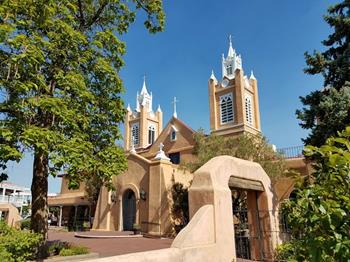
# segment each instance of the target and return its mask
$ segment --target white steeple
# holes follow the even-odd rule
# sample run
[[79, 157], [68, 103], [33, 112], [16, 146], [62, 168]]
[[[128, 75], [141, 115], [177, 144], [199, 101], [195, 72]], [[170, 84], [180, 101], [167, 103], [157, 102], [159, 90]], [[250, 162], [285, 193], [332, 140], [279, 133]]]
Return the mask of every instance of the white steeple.
[[158, 105], [157, 112], [162, 112], [160, 105]]
[[141, 95], [145, 94], [149, 95], [146, 87], [146, 76], [144, 76], [143, 81], [143, 85], [141, 91]]
[[149, 94], [146, 86], [146, 78], [144, 75], [143, 82], [143, 83], [140, 94], [137, 91], [136, 104], [136, 111], [140, 113], [140, 109], [142, 105], [143, 106], [146, 108], [147, 112], [152, 112], [152, 94], [153, 93]]
[[130, 104], [128, 104], [127, 109], [128, 112], [131, 112], [131, 109]]
[[235, 52], [232, 45], [232, 38], [230, 34], [229, 37], [229, 48], [227, 57], [234, 57], [235, 53]]
[[226, 77], [230, 79], [232, 79], [234, 78], [236, 69], [242, 69], [242, 65], [241, 56], [236, 53], [235, 49], [233, 49], [232, 42], [232, 38], [230, 34], [229, 39], [229, 45], [228, 54], [226, 58], [225, 58], [223, 54], [222, 59], [222, 76], [223, 78]]

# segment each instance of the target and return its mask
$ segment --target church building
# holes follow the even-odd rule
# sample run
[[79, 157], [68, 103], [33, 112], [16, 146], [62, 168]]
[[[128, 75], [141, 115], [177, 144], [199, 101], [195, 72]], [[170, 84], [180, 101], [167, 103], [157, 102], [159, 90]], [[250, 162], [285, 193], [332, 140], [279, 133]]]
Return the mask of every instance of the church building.
[[[196, 156], [192, 153], [195, 145], [194, 137], [195, 131], [181, 120], [176, 114], [176, 97], [174, 101], [174, 113], [163, 128], [163, 114], [160, 106], [154, 111], [152, 88], [147, 86], [146, 79], [143, 79], [141, 90], [137, 93], [134, 108], [128, 105], [125, 120], [124, 146], [127, 156], [128, 166], [126, 172], [112, 178], [116, 191], [108, 191], [106, 187], [101, 189], [95, 210], [87, 200], [84, 185], [76, 190], [68, 190], [66, 178], [62, 178], [61, 194], [53, 198], [49, 198], [49, 206], [60, 207], [58, 226], [65, 225], [73, 215], [73, 225], [80, 213], [94, 217], [92, 229], [104, 231], [124, 231], [132, 230], [137, 224], [144, 234], [156, 236], [167, 236], [173, 233], [174, 223], [172, 212], [172, 204], [171, 188], [176, 182], [188, 187], [193, 179], [193, 174], [180, 167], [179, 163], [193, 162]], [[244, 73], [241, 56], [234, 50], [230, 39], [227, 55], [222, 55], [222, 74], [218, 81], [213, 71], [208, 81], [209, 117], [211, 133], [223, 136], [238, 136], [244, 134], [261, 135], [258, 87], [257, 80], [252, 71], [249, 77]], [[289, 178], [283, 178], [274, 185], [278, 203], [288, 197], [295, 183]], [[304, 158], [300, 157], [287, 160], [287, 166], [298, 170], [306, 176], [311, 172]]]
[[[170, 193], [171, 187], [176, 181], [188, 186], [194, 175], [179, 168], [180, 162], [190, 162], [195, 157], [192, 152], [195, 143], [193, 137], [195, 131], [177, 117], [176, 108], [176, 97], [174, 101], [174, 113], [163, 129], [163, 115], [160, 105], [153, 111], [153, 95], [148, 89], [144, 78], [141, 90], [136, 96], [136, 104], [134, 110], [128, 105], [125, 120], [125, 129], [124, 146], [127, 153], [128, 169], [121, 175], [114, 177], [113, 182], [116, 188], [116, 192], [109, 192], [104, 188], [100, 194], [95, 213], [93, 229], [100, 230], [131, 230], [134, 224], [140, 225], [142, 232], [152, 235], [164, 235], [171, 234], [173, 226], [171, 216], [172, 199]], [[211, 132], [218, 135], [235, 136], [245, 133], [257, 134], [261, 133], [257, 81], [252, 72], [249, 78], [244, 74], [241, 56], [234, 50], [230, 39], [228, 52], [226, 57], [222, 56], [222, 77], [219, 82], [212, 71], [208, 82]]]

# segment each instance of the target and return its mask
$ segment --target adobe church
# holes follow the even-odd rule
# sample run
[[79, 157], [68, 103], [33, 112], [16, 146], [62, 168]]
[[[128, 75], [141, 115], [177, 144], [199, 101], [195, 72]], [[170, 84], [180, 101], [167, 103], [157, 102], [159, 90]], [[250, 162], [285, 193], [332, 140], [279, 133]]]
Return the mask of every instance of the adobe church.
[[[114, 177], [113, 181], [116, 191], [112, 192], [102, 187], [94, 214], [87, 199], [83, 182], [79, 190], [68, 190], [66, 180], [63, 176], [61, 192], [58, 196], [49, 198], [49, 206], [59, 207], [59, 226], [69, 224], [69, 217], [74, 217], [74, 224], [78, 217], [94, 216], [92, 230], [118, 231], [132, 230], [134, 224], [139, 224], [142, 232], [151, 235], [159, 236], [172, 234], [173, 224], [171, 211], [172, 205], [171, 188], [174, 183], [178, 182], [188, 187], [193, 178], [193, 174], [180, 169], [179, 162], [191, 162], [196, 157], [193, 153], [195, 142], [193, 136], [195, 131], [177, 117], [176, 108], [176, 98], [174, 102], [174, 113], [163, 129], [163, 115], [160, 106], [154, 111], [153, 102], [153, 96], [148, 89], [144, 78], [141, 90], [136, 96], [136, 104], [134, 110], [128, 105], [125, 120], [125, 129], [124, 146], [127, 153], [128, 168], [123, 174]], [[208, 81], [209, 106], [210, 112], [209, 118], [211, 132], [218, 135], [229, 136], [237, 136], [245, 133], [256, 134], [261, 134], [258, 89], [257, 81], [252, 72], [249, 77], [244, 74], [241, 56], [233, 49], [230, 37], [227, 56], [222, 55], [222, 75], [219, 81], [215, 76], [213, 71]], [[275, 186], [278, 202], [288, 197], [293, 188], [294, 182], [287, 178], [277, 182]], [[304, 174], [309, 174], [309, 168], [305, 163], [305, 159], [299, 158], [287, 162], [288, 167], [298, 169]]]
[[[164, 235], [172, 232], [171, 211], [172, 199], [169, 192], [173, 183], [179, 182], [187, 186], [193, 178], [192, 174], [179, 169], [179, 162], [190, 162], [194, 156], [192, 152], [195, 143], [193, 139], [194, 131], [176, 116], [176, 99], [174, 103], [174, 113], [163, 129], [163, 116], [160, 106], [154, 111], [152, 101], [153, 96], [148, 90], [144, 79], [141, 90], [136, 96], [136, 106], [134, 110], [128, 105], [125, 121], [125, 138], [124, 145], [127, 152], [128, 168], [122, 175], [114, 177], [113, 182], [116, 188], [116, 192], [109, 192], [104, 188], [99, 197], [94, 218], [93, 229], [100, 230], [132, 230], [134, 223], [141, 225], [141, 231], [153, 235]], [[227, 57], [222, 56], [222, 76], [221, 81], [217, 80], [213, 72], [210, 77], [208, 87], [209, 92], [210, 122], [211, 132], [220, 135], [237, 135], [245, 133], [257, 134], [261, 132], [257, 81], [252, 73], [249, 78], [244, 74], [241, 57], [234, 50], [230, 39]]]

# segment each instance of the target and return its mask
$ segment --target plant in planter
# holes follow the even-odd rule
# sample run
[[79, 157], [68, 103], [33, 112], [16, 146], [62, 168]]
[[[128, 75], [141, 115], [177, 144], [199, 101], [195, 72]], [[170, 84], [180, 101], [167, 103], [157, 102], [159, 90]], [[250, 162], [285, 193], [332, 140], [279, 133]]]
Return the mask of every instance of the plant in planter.
[[139, 224], [135, 223], [134, 225], [133, 223], [133, 229], [134, 235], [142, 234], [141, 233], [141, 226]]

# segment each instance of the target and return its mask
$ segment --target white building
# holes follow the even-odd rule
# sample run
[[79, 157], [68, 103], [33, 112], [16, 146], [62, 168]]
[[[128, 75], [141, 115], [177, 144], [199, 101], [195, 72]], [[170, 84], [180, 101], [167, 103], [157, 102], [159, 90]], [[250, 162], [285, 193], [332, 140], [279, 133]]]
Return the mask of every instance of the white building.
[[13, 183], [8, 181], [4, 181], [0, 183], [0, 203], [7, 203], [12, 204], [19, 209], [20, 213], [21, 215], [22, 213], [23, 207], [27, 206], [31, 204], [31, 193], [30, 189]]

